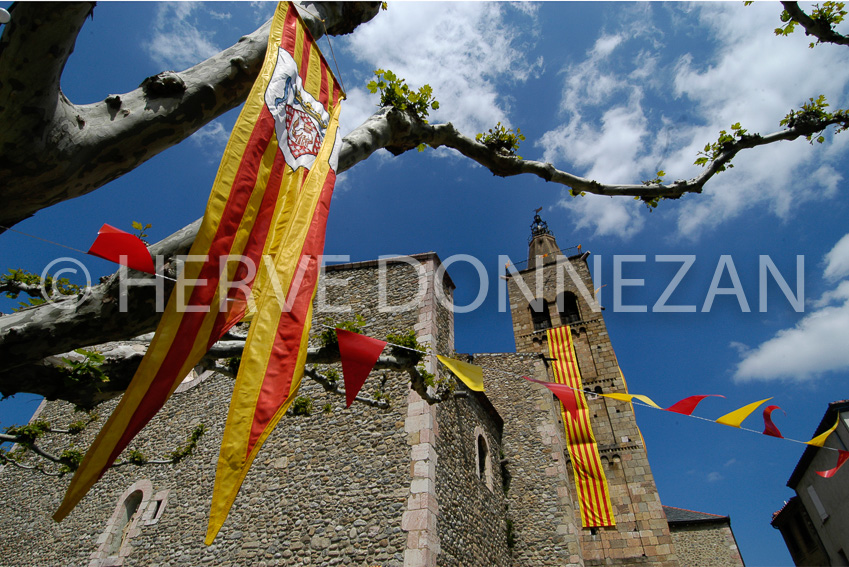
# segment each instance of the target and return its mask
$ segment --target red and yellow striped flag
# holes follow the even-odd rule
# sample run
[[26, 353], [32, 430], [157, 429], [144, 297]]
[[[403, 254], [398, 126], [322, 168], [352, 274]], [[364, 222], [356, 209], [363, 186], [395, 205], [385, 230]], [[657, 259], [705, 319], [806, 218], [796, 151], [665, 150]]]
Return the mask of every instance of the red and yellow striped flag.
[[577, 411], [567, 412], [561, 408], [567, 444], [571, 457], [580, 507], [583, 527], [594, 527], [615, 526], [615, 521], [609, 494], [609, 489], [590, 421], [589, 408], [585, 397], [571, 336], [569, 325], [547, 330], [550, 357], [556, 360], [552, 363], [555, 382], [566, 385], [573, 389], [577, 404]]
[[[184, 270], [170, 298], [151, 344], [124, 396], [92, 444], [72, 480], [54, 519], [61, 521], [101, 477], [140, 430], [150, 421], [201, 357], [231, 327], [242, 318], [253, 295], [260, 295], [265, 288], [272, 287], [275, 300], [285, 293], [291, 316], [308, 323], [311, 292], [305, 292], [314, 282], [323, 245], [326, 216], [335, 177], [339, 141], [337, 137], [339, 102], [344, 96], [292, 5], [280, 4], [275, 14], [264, 64], [235, 125], [223, 155], [202, 222]], [[275, 350], [280, 358], [291, 353], [290, 360], [274, 369], [278, 375], [303, 363], [303, 352]], [[294, 272], [300, 293], [290, 298], [288, 293]]]
[[[284, 117], [289, 134], [286, 161], [302, 159], [297, 154], [313, 146], [318, 152], [306, 173], [300, 167], [294, 174], [297, 188], [282, 220], [275, 228], [265, 252], [271, 260], [260, 265], [255, 293], [257, 304], [242, 357], [225, 428], [216, 473], [206, 543], [211, 544], [224, 522], [250, 466], [267, 437], [294, 401], [303, 375], [312, 314], [312, 302], [316, 290], [328, 211], [336, 174], [339, 101], [342, 94], [321, 54], [292, 5], [280, 7], [270, 34], [279, 39], [279, 54], [269, 89], [278, 89], [278, 94], [265, 96], [266, 102], [283, 100], [278, 116]], [[313, 113], [325, 119], [326, 138], [321, 146], [309, 138], [311, 131], [323, 126], [312, 121]], [[294, 91], [295, 109], [284, 100], [292, 99], [290, 89]]]

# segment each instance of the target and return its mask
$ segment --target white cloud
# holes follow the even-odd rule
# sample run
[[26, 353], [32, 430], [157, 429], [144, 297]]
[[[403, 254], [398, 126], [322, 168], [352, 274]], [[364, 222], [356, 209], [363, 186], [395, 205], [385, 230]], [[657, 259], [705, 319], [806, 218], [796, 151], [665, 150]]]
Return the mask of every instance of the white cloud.
[[[582, 61], [572, 63], [563, 68], [562, 123], [540, 139], [547, 159], [578, 174], [609, 183], [635, 183], [653, 176], [658, 167], [666, 171], [668, 180], [691, 178], [702, 171], [692, 163], [707, 142], [716, 140], [719, 131], [738, 121], [751, 132], [769, 133], [780, 129], [778, 121], [792, 108], [823, 92], [830, 101], [840, 101], [849, 83], [849, 74], [834, 72], [847, 67], [849, 52], [839, 46], [820, 46], [811, 51], [803, 34], [778, 39], [773, 32], [778, 14], [774, 5], [764, 3], [746, 7], [731, 3], [642, 7], [643, 18], [624, 13], [617, 29], [603, 31]], [[845, 155], [848, 142], [839, 137], [822, 145], [811, 146], [803, 140], [745, 151], [736, 158], [735, 167], [714, 177], [699, 196], [663, 206], [678, 216], [678, 231], [692, 238], [755, 207], [788, 221], [800, 203], [833, 197], [842, 179], [836, 168]], [[697, 50], [672, 60], [663, 42], [667, 33], [651, 26], [653, 18], [662, 10], [702, 35]], [[634, 235], [637, 208], [630, 208], [627, 221], [618, 232], [622, 237]], [[605, 204], [619, 215], [627, 209], [613, 199]], [[606, 221], [602, 215], [596, 223], [598, 234], [609, 233], [599, 225]], [[585, 214], [587, 206], [577, 207], [575, 217]]]
[[[846, 347], [849, 342], [849, 280], [844, 280], [834, 289], [827, 292], [818, 300], [812, 303], [813, 310], [802, 318], [793, 328], [781, 330], [771, 339], [752, 349], [746, 349], [737, 343], [730, 345], [741, 353], [742, 359], [736, 368], [735, 379], [742, 381], [781, 379], [800, 382], [811, 380], [828, 371], [844, 371], [849, 369], [849, 351]], [[826, 269], [823, 277], [834, 280], [833, 274], [849, 275], [849, 265], [843, 263], [849, 258], [849, 234], [846, 234], [826, 256]]]
[[713, 483], [713, 482], [717, 482], [722, 480], [725, 478], [718, 472], [710, 472], [707, 476], [707, 481]]
[[152, 38], [145, 46], [152, 59], [158, 64], [173, 70], [183, 70], [215, 54], [220, 50], [208, 39], [215, 34], [199, 27], [196, 13], [201, 6], [195, 2], [160, 3], [154, 24]]
[[[497, 83], [501, 81], [524, 81], [539, 71], [543, 61], [527, 62], [526, 49], [515, 46], [524, 33], [532, 33], [534, 25], [510, 26], [506, 23], [506, 13], [523, 20], [535, 17], [534, 12], [520, 11], [505, 3], [396, 3], [344, 40], [346, 48], [353, 56], [373, 69], [390, 69], [416, 89], [425, 84], [430, 84], [442, 108], [429, 114], [434, 121], [449, 120], [468, 136], [486, 130], [500, 121], [509, 126], [510, 101], [501, 95]], [[368, 116], [375, 111], [376, 96], [357, 88], [349, 88], [350, 97], [345, 110], [354, 116]], [[358, 125], [346, 122], [347, 129]]]
[[198, 145], [208, 150], [211, 155], [218, 157], [223, 153], [229, 138], [230, 133], [220, 121], [216, 120], [208, 124], [193, 134], [189, 139]]
[[832, 281], [849, 275], [849, 233], [843, 237], [825, 257], [826, 265], [824, 273], [824, 277]]
[[[703, 125], [690, 127], [691, 142], [671, 160], [669, 170], [696, 173], [690, 164], [703, 144], [716, 138], [718, 131], [738, 121], [751, 132], [768, 133], [779, 129], [778, 120], [794, 107], [799, 107], [808, 97], [823, 93], [831, 100], [839, 100], [847, 84], [847, 76], [833, 71], [846, 66], [845, 50], [822, 48], [810, 50], [804, 37], [777, 38], [771, 31], [775, 26], [775, 14], [772, 6], [754, 6], [744, 9], [726, 4], [702, 6], [700, 16], [718, 42], [719, 47], [709, 65], [690, 57], [680, 59], [675, 78], [675, 94], [694, 101]], [[835, 158], [831, 152], [799, 141], [793, 143], [782, 142], [769, 147], [742, 152], [735, 160], [735, 168], [712, 179], [698, 200], [691, 200], [679, 210], [679, 231], [695, 237], [704, 229], [714, 227], [754, 207], [764, 208], [782, 219], [788, 219], [796, 206], [802, 202], [832, 196], [840, 177], [827, 162]], [[800, 75], [806, 76], [804, 84], [788, 79]], [[841, 140], [837, 145], [842, 149], [846, 146]]]

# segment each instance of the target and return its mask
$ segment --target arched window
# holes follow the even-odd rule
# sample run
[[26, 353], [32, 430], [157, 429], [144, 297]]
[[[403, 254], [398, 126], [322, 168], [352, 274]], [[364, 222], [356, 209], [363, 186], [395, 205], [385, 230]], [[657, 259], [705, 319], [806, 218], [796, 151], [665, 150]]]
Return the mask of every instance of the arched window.
[[136, 523], [136, 517], [140, 512], [140, 506], [144, 497], [144, 493], [140, 490], [136, 490], [129, 495], [119, 506], [119, 515], [117, 519], [117, 523], [113, 526], [111, 537], [108, 541], [107, 553], [107, 557], [118, 556], [122, 547], [127, 545], [131, 536], [131, 532]]
[[483, 435], [479, 435], [477, 439], [478, 469], [478, 477], [485, 480], [486, 472], [486, 466], [488, 458], [488, 449]]
[[547, 329], [551, 327], [550, 315], [547, 301], [542, 298], [531, 300], [529, 307], [533, 324], [533, 330], [538, 331]]
[[491, 454], [488, 441], [483, 429], [481, 426], [477, 426], [474, 431], [476, 458], [476, 471], [478, 478], [484, 482], [491, 492], [493, 489], [493, 478]]
[[557, 301], [557, 305], [562, 325], [563, 324], [570, 324], [581, 320], [580, 312], [576, 295], [573, 293], [566, 291], [558, 295]]
[[165, 490], [159, 492], [154, 495], [150, 480], [142, 479], [130, 486], [119, 498], [115, 509], [98, 541], [100, 545], [90, 558], [89, 567], [116, 567], [121, 565], [132, 550], [131, 539], [140, 533], [141, 525], [150, 525], [158, 522], [165, 508], [169, 491]]

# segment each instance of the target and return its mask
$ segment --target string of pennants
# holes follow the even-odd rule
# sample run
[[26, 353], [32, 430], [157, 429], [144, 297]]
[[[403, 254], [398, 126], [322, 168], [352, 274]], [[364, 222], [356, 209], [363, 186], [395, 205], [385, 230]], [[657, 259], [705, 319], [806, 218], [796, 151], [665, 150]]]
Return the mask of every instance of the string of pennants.
[[[385, 346], [404, 347], [342, 329], [336, 328], [337, 333], [348, 407], [356, 397]], [[694, 395], [683, 399], [664, 409], [647, 396], [638, 394], [614, 393], [596, 394], [611, 399], [633, 403], [635, 399], [647, 407], [713, 422], [758, 433], [756, 430], [743, 428], [742, 423], [763, 404], [773, 398], [756, 401], [712, 420], [692, 415], [698, 406], [707, 397], [726, 397], [721, 395]], [[764, 429], [761, 434], [830, 450], [835, 450], [839, 453], [837, 465], [832, 469], [817, 472], [822, 478], [831, 478], [849, 458], [849, 451], [825, 447], [825, 441], [839, 425], [839, 417], [831, 428], [806, 442], [784, 437], [772, 420], [772, 414], [780, 406], [770, 405], [763, 410]], [[437, 354], [437, 359], [442, 363], [461, 381], [472, 390], [483, 392], [483, 367]], [[523, 379], [546, 386], [560, 401], [568, 415], [578, 411], [575, 389], [563, 384], [541, 381], [523, 375]], [[506, 374], [510, 373], [496, 369], [491, 369]]]
[[[346, 407], [350, 407], [362, 388], [382, 352], [387, 345], [400, 348], [405, 347], [342, 329], [336, 328], [346, 396]], [[152, 258], [145, 243], [135, 236], [105, 223], [98, 232], [98, 236], [86, 253], [144, 272], [157, 276]], [[764, 399], [746, 405], [714, 420], [692, 415], [699, 404], [708, 397], [726, 397], [721, 395], [692, 395], [664, 408], [645, 395], [622, 393], [600, 393], [596, 395], [611, 399], [632, 403], [655, 409], [713, 422], [757, 433], [758, 431], [741, 427], [742, 423], [763, 404], [773, 398]], [[825, 471], [816, 471], [818, 475], [826, 479], [833, 477], [849, 458], [849, 451], [825, 447], [825, 441], [839, 425], [839, 416], [832, 427], [807, 442], [784, 437], [772, 420], [772, 413], [781, 407], [769, 404], [763, 411], [764, 428], [761, 434], [838, 452], [837, 466]], [[483, 370], [480, 366], [436, 354], [438, 360], [471, 390], [483, 392]], [[575, 415], [578, 410], [575, 389], [565, 384], [546, 382], [525, 376], [524, 379], [545, 386], [560, 400], [567, 415]], [[491, 369], [501, 373], [510, 374], [504, 371]]]

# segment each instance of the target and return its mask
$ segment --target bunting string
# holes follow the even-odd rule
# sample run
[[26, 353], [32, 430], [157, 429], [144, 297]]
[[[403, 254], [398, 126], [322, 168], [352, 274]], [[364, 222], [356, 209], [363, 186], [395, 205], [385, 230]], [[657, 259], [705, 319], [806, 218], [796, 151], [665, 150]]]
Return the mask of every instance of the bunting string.
[[[763, 411], [764, 431], [743, 427], [742, 423], [761, 405], [772, 398], [762, 400], [748, 404], [714, 420], [693, 414], [697, 406], [707, 397], [726, 397], [718, 394], [689, 396], [664, 409], [646, 395], [618, 393], [598, 394], [581, 390], [565, 384], [537, 380], [524, 376], [521, 378], [546, 386], [562, 401], [567, 400], [564, 404], [568, 414], [573, 404], [574, 395], [579, 392], [627, 402], [640, 406], [682, 415], [702, 421], [726, 425], [755, 434], [769, 436], [799, 444], [807, 445], [838, 452], [838, 461], [835, 467], [827, 471], [815, 471], [824, 478], [831, 478], [849, 458], [849, 451], [825, 446], [825, 441], [838, 426], [839, 420], [828, 430], [808, 441], [803, 441], [783, 436], [771, 418], [772, 413], [781, 407], [769, 404]], [[483, 368], [469, 363], [443, 356], [437, 355], [438, 359], [462, 381], [473, 390], [483, 391], [483, 386], [478, 377], [482, 375]], [[486, 368], [487, 373], [492, 372], [516, 378], [514, 373], [496, 368]], [[381, 341], [384, 345], [419, 352], [415, 349], [389, 342]], [[329, 330], [334, 327], [321, 325]], [[568, 396], [565, 392], [572, 392], [573, 396]]]
[[[838, 452], [838, 464], [834, 469], [817, 473], [828, 479], [849, 459], [849, 452], [824, 445], [826, 439], [836, 428], [838, 424], [808, 442], [784, 436], [772, 420], [771, 415], [780, 406], [770, 405], [763, 410], [764, 427], [763, 432], [741, 425], [758, 407], [773, 398], [769, 398], [749, 404], [715, 419], [711, 419], [693, 414], [697, 406], [707, 397], [726, 397], [718, 394], [689, 396], [664, 409], [646, 395], [618, 393], [597, 394], [587, 393], [621, 401], [626, 401], [635, 405], [682, 415], [702, 421], [727, 425], [751, 433], [769, 436], [791, 442]], [[91, 248], [86, 251], [12, 228], [0, 224], [0, 229], [82, 254], [92, 255], [149, 273], [154, 276], [176, 282], [176, 279], [147, 268], [153, 264], [147, 249], [147, 245], [136, 236], [104, 224]], [[435, 356], [472, 390], [483, 391], [483, 384], [478, 380], [477, 366], [439, 355]], [[578, 390], [566, 384], [547, 383], [537, 380], [530, 380], [547, 386], [551, 384], [561, 389]], [[414, 352], [422, 352], [413, 348], [402, 345], [381, 341], [385, 345]], [[515, 374], [496, 368], [488, 368], [486, 372], [492, 372], [516, 378]], [[336, 327], [320, 324], [323, 328], [332, 329]], [[468, 370], [472, 370], [473, 376], [469, 377]], [[142, 249], [146, 254], [146, 259], [142, 253]]]

